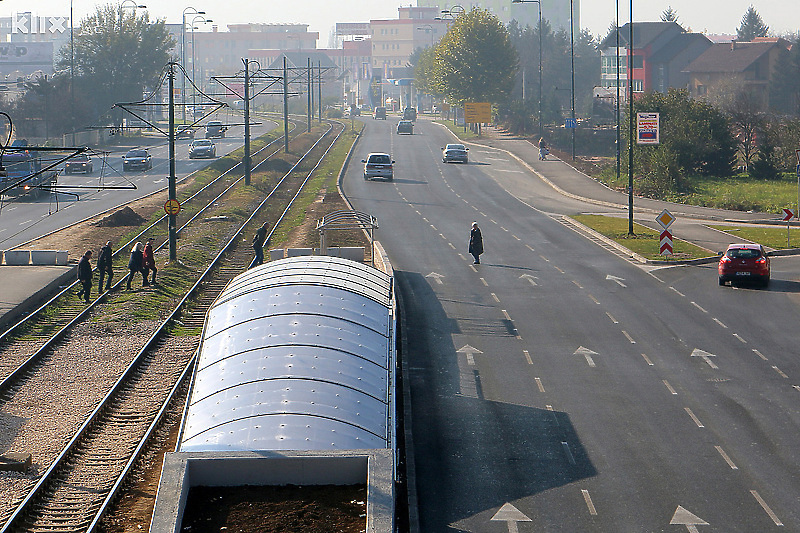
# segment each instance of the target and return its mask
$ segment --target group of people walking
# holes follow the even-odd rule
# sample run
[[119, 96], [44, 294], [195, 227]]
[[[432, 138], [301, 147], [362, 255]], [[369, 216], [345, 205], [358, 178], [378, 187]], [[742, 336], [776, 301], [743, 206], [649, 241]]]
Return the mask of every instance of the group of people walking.
[[[153, 247], [153, 239], [149, 238], [144, 246], [138, 241], [132, 248], [128, 264], [129, 274], [127, 281], [127, 289], [131, 291], [131, 283], [136, 273], [142, 273], [144, 287], [156, 284], [156, 278], [157, 270]], [[98, 286], [98, 292], [102, 294], [105, 281], [105, 291], [110, 290], [114, 275], [113, 268], [113, 257], [112, 244], [109, 240], [101, 249], [97, 259], [97, 268], [99, 281]], [[93, 251], [88, 249], [78, 262], [77, 276], [82, 288], [77, 292], [78, 298], [84, 298], [87, 304], [91, 300], [90, 295], [93, 282], [93, 271], [91, 263]]]

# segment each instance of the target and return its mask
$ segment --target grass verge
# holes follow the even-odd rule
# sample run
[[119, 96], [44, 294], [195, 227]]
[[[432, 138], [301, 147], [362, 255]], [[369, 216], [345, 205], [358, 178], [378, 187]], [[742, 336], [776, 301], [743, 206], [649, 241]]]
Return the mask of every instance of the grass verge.
[[717, 255], [715, 253], [685, 241], [673, 239], [673, 256], [668, 256], [659, 255], [660, 237], [659, 233], [644, 226], [634, 223], [634, 235], [628, 235], [628, 219], [598, 215], [577, 215], [572, 218], [632, 251], [648, 259], [655, 260], [671, 259], [676, 260], [685, 260], [702, 258]]
[[792, 227], [790, 231], [787, 228], [779, 226], [773, 227], [749, 226], [709, 225], [712, 228], [728, 234], [735, 238], [739, 238], [757, 243], [769, 248], [777, 249], [800, 248], [800, 228]]

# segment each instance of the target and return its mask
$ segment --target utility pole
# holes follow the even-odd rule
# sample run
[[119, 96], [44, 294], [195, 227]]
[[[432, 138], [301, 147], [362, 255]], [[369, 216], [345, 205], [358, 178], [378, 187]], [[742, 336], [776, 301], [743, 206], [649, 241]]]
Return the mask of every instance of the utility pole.
[[[169, 104], [168, 108], [169, 128], [169, 168], [168, 189], [170, 201], [176, 201], [176, 175], [175, 152], [175, 124], [174, 101], [174, 63], [169, 63], [169, 71], [168, 75], [169, 87]], [[176, 217], [173, 213], [168, 215], [169, 235], [169, 260], [172, 262], [177, 260], [176, 241]]]
[[629, 235], [634, 235], [633, 188], [633, 151], [634, 145], [633, 141], [634, 137], [634, 120], [633, 113], [634, 109], [633, 100], [633, 64], [634, 38], [633, 15], [633, 0], [630, 0], [630, 17], [629, 38], [627, 70], [629, 102], [629, 135], [628, 174], [629, 182], [628, 187]]
[[313, 85], [312, 68], [310, 55], [307, 59], [307, 132], [311, 132], [311, 123], [313, 116], [313, 106], [312, 101], [313, 89]]
[[287, 66], [286, 56], [284, 54], [283, 61], [283, 93], [284, 101], [283, 99], [284, 115], [284, 147], [285, 153], [289, 153], [289, 141], [288, 137], [289, 133], [288, 128], [288, 89]]
[[245, 135], [244, 154], [244, 165], [245, 185], [250, 185], [251, 181], [250, 138], [250, 129], [249, 108], [250, 104], [249, 89], [250, 82], [249, 71], [249, 60], [243, 57], [244, 69], [244, 131]]
[[319, 74], [318, 93], [318, 97], [319, 119], [320, 124], [322, 121], [323, 106], [322, 101], [322, 74], [321, 61], [318, 61]]

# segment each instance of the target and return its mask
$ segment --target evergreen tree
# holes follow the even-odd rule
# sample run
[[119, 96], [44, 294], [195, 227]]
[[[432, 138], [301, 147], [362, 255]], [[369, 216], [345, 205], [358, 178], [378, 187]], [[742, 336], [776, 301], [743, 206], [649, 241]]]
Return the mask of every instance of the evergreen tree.
[[761, 17], [752, 5], [751, 5], [746, 12], [741, 21], [740, 25], [737, 29], [737, 40], [745, 42], [751, 41], [757, 37], [766, 37], [769, 31], [769, 27], [765, 25]]
[[778, 167], [776, 161], [776, 146], [771, 132], [768, 128], [764, 128], [760, 133], [759, 140], [758, 159], [751, 164], [748, 170], [750, 177], [754, 179], [767, 180], [773, 180], [779, 177]]
[[678, 23], [678, 18], [677, 13], [670, 5], [666, 10], [662, 12], [661, 17], [661, 21], [666, 22], [673, 22]]

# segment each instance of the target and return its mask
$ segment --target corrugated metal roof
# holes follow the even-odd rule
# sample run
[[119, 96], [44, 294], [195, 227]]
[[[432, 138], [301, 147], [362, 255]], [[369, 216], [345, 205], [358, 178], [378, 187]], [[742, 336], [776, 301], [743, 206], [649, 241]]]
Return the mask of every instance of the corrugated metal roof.
[[247, 450], [309, 450], [383, 448], [390, 446], [394, 355], [394, 323], [390, 277], [372, 267], [344, 259], [330, 257], [308, 256], [269, 262], [234, 278], [210, 309], [200, 347], [198, 364], [180, 442], [180, 451]]

